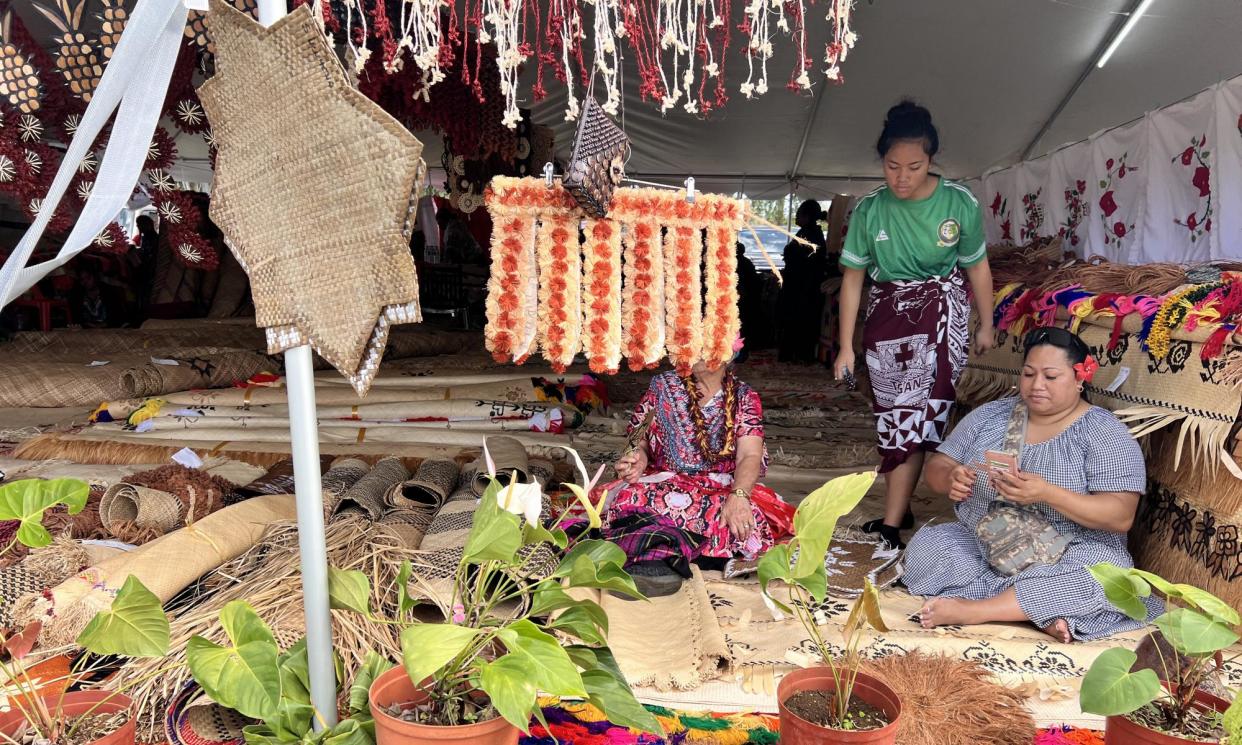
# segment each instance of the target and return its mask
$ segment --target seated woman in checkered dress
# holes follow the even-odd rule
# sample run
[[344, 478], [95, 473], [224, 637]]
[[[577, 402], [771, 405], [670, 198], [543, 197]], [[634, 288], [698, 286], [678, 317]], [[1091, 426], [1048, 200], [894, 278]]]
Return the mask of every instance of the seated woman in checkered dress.
[[[1112, 606], [1086, 567], [1101, 562], [1133, 567], [1125, 539], [1146, 483], [1144, 459], [1137, 443], [1113, 413], [1087, 403], [1082, 391], [1094, 368], [1087, 346], [1074, 334], [1059, 328], [1038, 328], [1028, 336], [1019, 392], [1030, 413], [1017, 474], [985, 474], [981, 464], [987, 451], [1000, 451], [1018, 398], [1009, 398], [983, 405], [966, 417], [940, 447], [928, 465], [924, 478], [930, 487], [954, 500], [958, 522], [928, 525], [915, 534], [906, 552], [904, 582], [912, 593], [929, 598], [920, 613], [923, 627], [1029, 621], [1059, 641], [1088, 640], [1142, 627]], [[996, 572], [984, 557], [975, 529], [997, 495], [1013, 503], [1035, 506], [1062, 534], [1073, 538], [1059, 562], [1030, 567], [1012, 577]], [[1159, 600], [1148, 598], [1149, 619], [1162, 611]]]

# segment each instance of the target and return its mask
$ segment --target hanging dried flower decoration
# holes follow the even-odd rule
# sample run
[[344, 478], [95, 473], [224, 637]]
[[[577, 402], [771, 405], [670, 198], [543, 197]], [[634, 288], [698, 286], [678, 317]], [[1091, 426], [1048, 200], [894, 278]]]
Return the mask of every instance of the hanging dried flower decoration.
[[557, 373], [563, 373], [582, 347], [581, 254], [578, 244], [577, 223], [565, 213], [543, 218], [539, 228], [538, 244], [539, 290], [538, 333], [544, 356]]
[[[488, 308], [487, 346], [498, 360], [522, 359], [535, 350], [529, 346], [517, 350], [513, 340], [521, 340], [526, 312], [538, 318], [538, 338], [546, 358], [559, 370], [570, 362], [576, 349], [574, 306], [582, 307], [581, 345], [594, 372], [615, 373], [623, 353], [633, 370], [658, 364], [667, 345], [671, 361], [685, 373], [698, 360], [727, 361], [732, 355], [732, 342], [738, 335], [735, 241], [747, 214], [741, 201], [716, 195], [700, 194], [693, 205], [686, 202], [683, 193], [649, 189], [626, 189], [616, 193], [607, 219], [585, 222], [586, 243], [578, 250], [576, 228], [582, 214], [563, 187], [547, 188], [540, 179], [496, 177], [486, 193], [486, 203], [496, 229]], [[529, 254], [527, 230], [537, 230], [538, 276], [526, 276], [521, 257]], [[700, 298], [703, 235], [708, 237], [706, 288], [709, 319]], [[562, 317], [568, 319], [565, 337], [552, 331]], [[582, 251], [581, 273], [571, 270]], [[538, 311], [522, 306], [534, 296]], [[661, 231], [666, 229], [668, 240], [661, 246]], [[556, 248], [565, 245], [564, 263]], [[579, 299], [574, 282], [581, 281]], [[529, 295], [518, 292], [527, 286]]]
[[485, 332], [486, 347], [498, 362], [513, 361], [521, 364], [534, 350], [537, 328], [538, 277], [535, 256], [535, 236], [536, 222], [533, 216], [516, 211], [506, 215], [494, 214], [491, 273], [486, 304], [487, 328]]
[[621, 224], [609, 220], [589, 220], [586, 225], [586, 241], [583, 247], [583, 332], [583, 349], [593, 373], [614, 374], [619, 370], [621, 355], [621, 291], [622, 277], [621, 254]]

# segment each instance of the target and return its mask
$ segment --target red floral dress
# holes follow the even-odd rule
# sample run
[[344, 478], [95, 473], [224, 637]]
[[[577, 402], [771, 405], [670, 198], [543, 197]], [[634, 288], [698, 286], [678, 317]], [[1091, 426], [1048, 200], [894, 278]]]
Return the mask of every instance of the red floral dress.
[[[654, 408], [655, 414], [648, 433], [649, 464], [647, 473], [632, 485], [620, 480], [602, 487], [610, 494], [603, 521], [606, 535], [619, 523], [632, 523], [633, 516], [658, 516], [665, 527], [673, 526], [688, 534], [683, 550], [693, 552], [688, 561], [700, 557], [730, 558], [736, 555], [751, 559], [767, 550], [784, 530], [778, 524], [775, 529], [761, 505], [778, 515], [779, 524], [793, 512], [768, 488], [756, 484], [751, 500], [756, 527], [747, 541], [737, 541], [720, 519], [723, 506], [732, 491], [736, 462], [732, 457], [712, 462], [703, 457], [697, 443], [689, 406], [689, 394], [680, 377], [671, 371], [656, 376], [631, 417], [631, 432]], [[737, 441], [744, 437], [763, 437], [762, 406], [758, 393], [739, 380], [734, 425]], [[701, 408], [707, 426], [709, 447], [718, 452], [725, 439], [724, 391], [720, 392]], [[766, 471], [766, 450], [761, 474]], [[646, 558], [631, 555], [631, 560]]]

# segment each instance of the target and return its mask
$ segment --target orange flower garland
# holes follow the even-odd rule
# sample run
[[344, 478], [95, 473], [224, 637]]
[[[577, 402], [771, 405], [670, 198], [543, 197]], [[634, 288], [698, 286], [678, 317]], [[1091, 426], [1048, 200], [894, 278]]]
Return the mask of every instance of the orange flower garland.
[[523, 361], [534, 351], [536, 339], [554, 368], [563, 371], [581, 348], [594, 372], [615, 373], [624, 354], [632, 370], [656, 366], [667, 350], [671, 362], [684, 374], [701, 358], [715, 364], [729, 360], [738, 329], [735, 240], [746, 214], [740, 200], [700, 193], [694, 203], [687, 202], [684, 192], [653, 189], [622, 189], [615, 194], [608, 219], [587, 222], [585, 247], [578, 251], [577, 228], [581, 213], [572, 198], [560, 185], [549, 188], [542, 179], [494, 177], [485, 197], [493, 221], [492, 270], [487, 303], [487, 347], [498, 361]]
[[533, 350], [536, 323], [537, 277], [535, 270], [534, 241], [535, 219], [525, 215], [514, 215], [494, 223], [492, 238], [492, 260], [486, 305], [487, 327], [485, 333], [485, 345], [497, 362], [523, 362]]
[[704, 342], [703, 357], [711, 368], [728, 363], [734, 357], [733, 344], [740, 332], [739, 299], [737, 289], [737, 275], [736, 232], [723, 225], [708, 228], [708, 241], [706, 269], [707, 275], [707, 290], [704, 317]]
[[623, 321], [623, 350], [632, 372], [658, 365], [665, 353], [664, 299], [665, 287], [663, 272], [664, 264], [660, 243], [660, 226], [656, 220], [648, 218], [634, 223], [624, 236], [624, 289], [622, 299]]
[[612, 374], [618, 371], [621, 355], [621, 225], [611, 220], [589, 220], [586, 227], [586, 241], [584, 246], [583, 277], [584, 299], [583, 346], [592, 372]]
[[687, 224], [674, 224], [666, 234], [664, 249], [666, 286], [670, 288], [666, 313], [666, 343], [670, 360], [680, 373], [687, 374], [700, 357], [702, 345], [702, 330], [703, 322], [701, 296], [702, 279], [701, 275], [702, 243], [700, 231]]
[[543, 217], [538, 238], [539, 288], [538, 330], [544, 356], [557, 373], [563, 373], [581, 348], [582, 311], [581, 304], [581, 254], [578, 246], [577, 225], [566, 213]]

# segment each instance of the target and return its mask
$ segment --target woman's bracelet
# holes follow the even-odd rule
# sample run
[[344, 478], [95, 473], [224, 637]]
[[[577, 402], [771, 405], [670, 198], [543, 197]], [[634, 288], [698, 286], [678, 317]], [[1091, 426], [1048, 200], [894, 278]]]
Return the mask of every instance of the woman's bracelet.
[[748, 501], [751, 499], [750, 494], [746, 489], [737, 488], [732, 491], [732, 496], [739, 496], [744, 499]]

